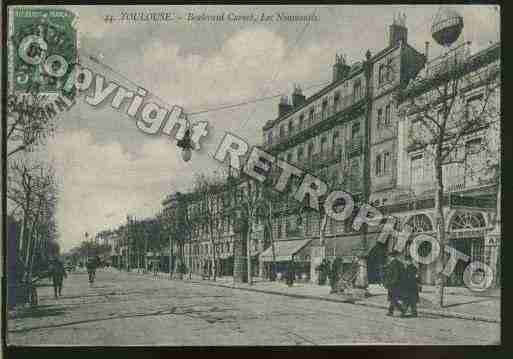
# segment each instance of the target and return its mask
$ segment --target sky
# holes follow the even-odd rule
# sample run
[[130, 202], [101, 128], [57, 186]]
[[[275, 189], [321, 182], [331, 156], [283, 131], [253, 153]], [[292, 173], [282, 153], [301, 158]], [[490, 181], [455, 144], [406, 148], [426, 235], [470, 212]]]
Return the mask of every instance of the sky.
[[[432, 40], [430, 30], [432, 20], [439, 10], [439, 6], [369, 6], [236, 6], [66, 6], [80, 17], [77, 24], [81, 50], [101, 57], [103, 62], [128, 78], [129, 82], [104, 68], [96, 69], [109, 80], [116, 79], [130, 88], [137, 84], [165, 101], [169, 110], [173, 104], [183, 107], [185, 112], [192, 112], [279, 94], [290, 95], [295, 83], [302, 86], [307, 97], [320, 89], [318, 85], [331, 81], [332, 67], [336, 53], [345, 54], [350, 63], [363, 60], [368, 49], [374, 54], [387, 46], [389, 26], [399, 11], [407, 15], [408, 43], [423, 53], [425, 41], [430, 41], [430, 57], [441, 53], [443, 49]], [[190, 116], [191, 121], [209, 121], [209, 137], [200, 153], [194, 152], [191, 162], [183, 162], [174, 140], [160, 136], [152, 136], [142, 133], [128, 116], [107, 106], [94, 107], [81, 100], [58, 118], [58, 132], [40, 150], [55, 166], [59, 184], [59, 197], [57, 219], [61, 246], [65, 251], [79, 244], [85, 232], [92, 233], [115, 228], [126, 221], [127, 213], [142, 218], [154, 215], [162, 209], [161, 201], [170, 192], [189, 189], [195, 174], [212, 172], [222, 166], [211, 158], [226, 130], [255, 144], [262, 142], [262, 127], [267, 120], [276, 118], [279, 98], [269, 100], [231, 109]], [[188, 13], [217, 15], [282, 12], [299, 15], [317, 14], [319, 21], [309, 22], [240, 23], [176, 22], [159, 23], [104, 21], [105, 15], [120, 16], [121, 12], [173, 11], [184, 16]], [[472, 51], [477, 51], [498, 40], [501, 32], [498, 6], [450, 6], [463, 16], [465, 25], [459, 41], [472, 41]]]

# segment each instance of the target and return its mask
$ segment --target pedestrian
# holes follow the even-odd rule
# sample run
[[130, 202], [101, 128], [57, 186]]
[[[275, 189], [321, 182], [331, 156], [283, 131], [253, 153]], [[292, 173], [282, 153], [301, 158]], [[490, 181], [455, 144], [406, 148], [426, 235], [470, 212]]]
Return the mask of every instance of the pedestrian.
[[153, 264], [153, 273], [154, 277], [158, 277], [159, 265], [159, 263], [155, 262]]
[[409, 255], [405, 260], [405, 264], [404, 277], [402, 281], [404, 286], [404, 298], [405, 310], [411, 309], [411, 314], [413, 317], [417, 317], [417, 304], [419, 299], [420, 279], [418, 275], [418, 271], [412, 260], [412, 259]]
[[52, 279], [52, 282], [54, 290], [55, 300], [62, 295], [63, 278], [67, 278], [67, 274], [63, 264], [59, 259], [54, 259], [50, 265], [50, 275]]
[[97, 261], [95, 257], [88, 259], [87, 263], [86, 264], [87, 271], [88, 273], [89, 283], [93, 283], [95, 278], [95, 273], [97, 265]]
[[287, 274], [287, 280], [286, 282], [289, 287], [293, 286], [295, 276], [294, 263], [292, 260], [289, 264], [289, 266]]
[[404, 271], [405, 271], [403, 263], [398, 259], [399, 252], [393, 250], [390, 255], [390, 261], [385, 268], [384, 285], [387, 290], [389, 305], [387, 316], [393, 316], [394, 311], [397, 307], [401, 313], [401, 316], [405, 316], [405, 310], [400, 302], [403, 297], [403, 293], [402, 280], [404, 277]]

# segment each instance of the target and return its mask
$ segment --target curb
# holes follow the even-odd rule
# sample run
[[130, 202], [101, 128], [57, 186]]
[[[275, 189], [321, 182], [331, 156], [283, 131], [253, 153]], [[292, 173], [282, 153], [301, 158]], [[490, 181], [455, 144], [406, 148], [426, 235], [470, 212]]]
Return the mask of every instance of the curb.
[[[195, 279], [180, 280], [185, 283], [193, 283], [211, 286], [221, 287], [268, 294], [285, 296], [300, 299], [305, 299], [320, 300], [330, 302], [351, 304], [360, 306], [387, 309], [387, 306], [370, 302], [365, 302], [351, 301], [333, 298], [322, 297], [320, 296], [291, 293], [286, 293], [277, 291], [244, 287], [233, 285], [229, 285], [217, 282], [207, 282]], [[431, 315], [448, 318], [451, 318], [500, 324], [502, 320], [483, 316], [446, 311], [438, 311], [426, 309], [418, 309], [418, 313]], [[143, 273], [133, 273], [143, 276]], [[159, 278], [160, 279], [170, 279], [168, 278]]]
[[[320, 297], [320, 296], [281, 292], [269, 290], [241, 287], [233, 285], [229, 285], [218, 283], [207, 283], [196, 280], [186, 280], [189, 282], [200, 284], [248, 291], [276, 295], [291, 297], [301, 299], [306, 299], [321, 300], [330, 302], [351, 304], [360, 306], [387, 309], [388, 307], [384, 305], [374, 303], [349, 301], [334, 298]], [[501, 323], [501, 321], [497, 319], [483, 316], [445, 311], [438, 311], [422, 309], [418, 309], [418, 313], [438, 316], [441, 317], [461, 319], [466, 320], [479, 321], [493, 323]]]

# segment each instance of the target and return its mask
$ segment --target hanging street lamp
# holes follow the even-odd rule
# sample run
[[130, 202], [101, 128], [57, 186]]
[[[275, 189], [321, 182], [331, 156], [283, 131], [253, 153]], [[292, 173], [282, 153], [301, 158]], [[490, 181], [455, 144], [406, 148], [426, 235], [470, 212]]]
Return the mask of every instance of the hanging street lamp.
[[181, 148], [182, 148], [182, 157], [185, 162], [187, 162], [191, 159], [192, 153], [192, 149], [194, 149], [194, 144], [191, 138], [191, 132], [192, 132], [190, 128], [188, 128], [185, 132], [184, 137], [180, 140], [177, 142], [177, 146]]

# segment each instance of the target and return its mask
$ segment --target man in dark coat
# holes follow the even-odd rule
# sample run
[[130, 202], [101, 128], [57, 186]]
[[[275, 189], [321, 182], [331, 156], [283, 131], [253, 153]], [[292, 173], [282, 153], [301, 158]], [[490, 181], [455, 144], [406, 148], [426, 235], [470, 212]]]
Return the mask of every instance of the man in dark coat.
[[401, 312], [401, 316], [405, 316], [405, 310], [399, 301], [402, 297], [402, 288], [401, 283], [404, 276], [404, 266], [402, 262], [398, 258], [399, 253], [397, 251], [393, 251], [390, 255], [391, 259], [387, 266], [385, 267], [384, 284], [387, 289], [388, 293], [388, 299], [390, 303], [387, 315], [389, 316], [393, 316], [394, 310], [396, 307]]
[[419, 299], [419, 280], [418, 271], [411, 258], [412, 257], [406, 257], [406, 265], [404, 273], [404, 277], [402, 281], [404, 289], [404, 297], [405, 309], [411, 308], [412, 316], [417, 317], [417, 303]]
[[56, 299], [61, 295], [62, 290], [63, 278], [67, 277], [67, 275], [63, 264], [60, 260], [56, 259], [51, 262], [50, 267], [50, 277], [51, 275], [54, 290], [54, 294]]
[[98, 265], [98, 262], [97, 257], [91, 257], [87, 260], [86, 267], [87, 269], [89, 282], [92, 283], [94, 282], [96, 269]]

